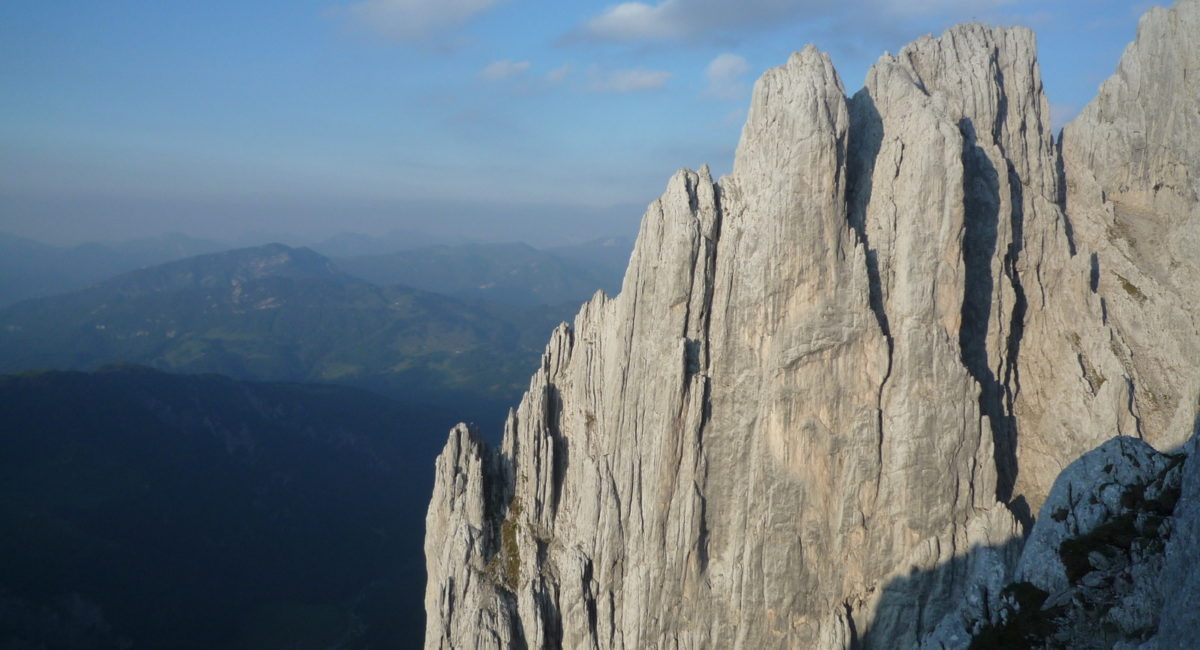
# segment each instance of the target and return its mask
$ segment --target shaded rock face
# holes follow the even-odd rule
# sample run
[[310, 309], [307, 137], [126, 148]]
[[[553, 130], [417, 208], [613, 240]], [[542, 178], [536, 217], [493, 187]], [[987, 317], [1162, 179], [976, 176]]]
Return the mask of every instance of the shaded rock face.
[[1142, 440], [1119, 436], [1084, 454], [1062, 472], [1045, 502], [1007, 585], [988, 585], [990, 598], [980, 607], [970, 603], [945, 618], [934, 633], [922, 640], [921, 647], [942, 650], [973, 648], [1071, 648], [1076, 649], [1141, 648], [1193, 648], [1200, 625], [1196, 607], [1200, 593], [1200, 584], [1191, 568], [1198, 547], [1195, 478], [1200, 475], [1200, 456], [1195, 456], [1195, 437], [1189, 453], [1160, 453]]
[[[1148, 413], [1184, 407], [1146, 398], [1133, 352], [1177, 368], [1173, 350], [1132, 344], [1094, 267], [1115, 252], [1098, 248], [1081, 234], [1107, 203], [1070, 213], [1079, 173], [1108, 178], [1053, 140], [1031, 31], [964, 25], [879, 59], [863, 88], [849, 100], [827, 56], [809, 47], [758, 80], [731, 175], [714, 182], [707, 169], [678, 172], [647, 211], [621, 292], [614, 300], [599, 294], [554, 333], [525, 397], [508, 419], [500, 449], [490, 451], [468, 427], [457, 427], [440, 459], [427, 524], [427, 647], [671, 647], [786, 648], [905, 647], [953, 630], [966, 606], [983, 618], [1019, 563], [1023, 530], [1065, 466], [1115, 434], [1146, 435], [1154, 442], [1183, 441], [1168, 429], [1151, 438]], [[1177, 293], [1153, 303], [1165, 321], [1197, 310]], [[1153, 12], [1170, 26], [1200, 5], [1190, 0], [1172, 12]], [[1194, 52], [1142, 66], [1194, 65]], [[1195, 179], [1197, 159], [1182, 151], [1183, 175]], [[1183, 350], [1196, 343], [1194, 329], [1176, 332]], [[1162, 39], [1189, 40], [1181, 25]], [[1195, 228], [1197, 220], [1178, 216], [1179, 228]], [[1190, 92], [1186, 82], [1160, 92]]]

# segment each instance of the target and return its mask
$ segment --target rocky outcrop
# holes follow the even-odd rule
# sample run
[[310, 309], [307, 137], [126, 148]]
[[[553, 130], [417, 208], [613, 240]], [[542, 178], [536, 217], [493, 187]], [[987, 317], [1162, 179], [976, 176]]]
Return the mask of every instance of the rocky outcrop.
[[1200, 572], [1195, 569], [1197, 551], [1200, 547], [1200, 425], [1186, 448], [1187, 459], [1181, 472], [1180, 495], [1173, 514], [1173, 534], [1166, 546], [1163, 568], [1158, 582], [1162, 605], [1156, 639], [1159, 649], [1185, 648], [1196, 640], [1196, 635], [1200, 627]]
[[1055, 483], [1008, 583], [998, 589], [993, 584], [983, 607], [964, 606], [956, 615], [948, 616], [934, 634], [924, 640], [921, 648], [1072, 648], [1077, 649], [1140, 648], [1144, 650], [1193, 647], [1196, 627], [1197, 573], [1181, 563], [1194, 561], [1197, 540], [1193, 536], [1198, 522], [1191, 494], [1181, 499], [1182, 484], [1200, 475], [1200, 456], [1159, 453], [1142, 440], [1120, 436], [1085, 454], [1066, 468]]
[[[599, 293], [553, 335], [524, 400], [510, 413], [499, 450], [488, 450], [477, 432], [457, 427], [440, 459], [427, 525], [427, 647], [892, 648], [954, 636], [965, 606], [984, 622], [1020, 559], [1023, 532], [1065, 466], [1113, 435], [1148, 432], [1148, 411], [1170, 420], [1141, 387], [1140, 349], [1095, 277], [1097, 260], [1114, 253], [1095, 248], [1072, 211], [1079, 172], [1109, 182], [1090, 162], [1054, 145], [1030, 30], [964, 25], [879, 59], [862, 90], [849, 100], [827, 56], [809, 47], [758, 80], [732, 174], [714, 182], [707, 169], [679, 172], [648, 210], [620, 294], [612, 300]], [[1162, 319], [1195, 313], [1195, 301], [1162, 299]]]

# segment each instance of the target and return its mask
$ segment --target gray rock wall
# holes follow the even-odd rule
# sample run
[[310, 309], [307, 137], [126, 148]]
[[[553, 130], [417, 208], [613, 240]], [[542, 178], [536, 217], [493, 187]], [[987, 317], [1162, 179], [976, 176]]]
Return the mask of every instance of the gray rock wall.
[[[570, 325], [556, 329], [524, 399], [510, 415], [500, 449], [489, 451], [467, 427], [457, 427], [440, 459], [427, 524], [427, 647], [885, 648], [915, 646], [924, 638], [958, 638], [963, 605], [983, 621], [990, 613], [987, 597], [1012, 581], [1024, 530], [1065, 466], [1114, 434], [1144, 435], [1156, 445], [1184, 440], [1176, 421], [1196, 413], [1195, 354], [1196, 338], [1193, 260], [1175, 261], [1096, 240], [1097, 222], [1118, 220], [1134, 202], [1187, 237], [1196, 231], [1196, 139], [1148, 124], [1192, 119], [1169, 111], [1195, 109], [1195, 0], [1184, 0], [1175, 11], [1152, 11], [1141, 27], [1156, 43], [1130, 47], [1117, 78], [1134, 66], [1144, 78], [1175, 75], [1172, 86], [1108, 81], [1096, 103], [1125, 92], [1147, 107], [1137, 143], [1111, 135], [1134, 127], [1092, 105], [1067, 131], [1061, 153], [1054, 145], [1030, 30], [963, 25], [879, 59], [862, 90], [849, 100], [827, 56], [809, 47], [758, 80], [732, 174], [715, 182], [707, 170], [678, 172], [647, 211], [620, 295], [593, 297]], [[1177, 270], [1181, 277], [1133, 302], [1112, 298], [1117, 270], [1143, 284], [1158, 264]], [[1164, 169], [1173, 174], [1169, 190], [1110, 190]], [[1155, 152], [1119, 172], [1122, 146], [1144, 146]], [[1156, 322], [1158, 346], [1132, 324], [1140, 317]], [[1156, 383], [1146, 377], [1169, 366], [1172, 374]]]

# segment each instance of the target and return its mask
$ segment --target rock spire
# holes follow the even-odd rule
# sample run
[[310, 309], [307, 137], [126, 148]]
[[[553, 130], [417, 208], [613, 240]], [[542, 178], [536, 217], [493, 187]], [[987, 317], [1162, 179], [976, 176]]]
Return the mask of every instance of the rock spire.
[[1179, 446], [1192, 432], [1200, 395], [1198, 307], [1200, 228], [1199, 0], [1183, 0], [1172, 10], [1151, 10], [1113, 78], [1056, 143], [1030, 30], [966, 24], [916, 42], [873, 65], [864, 88], [849, 99], [827, 55], [808, 47], [758, 80], [731, 174], [714, 182], [707, 168], [678, 172], [647, 211], [619, 296], [597, 295], [554, 332], [524, 398], [508, 417], [500, 448], [491, 450], [470, 427], [457, 426], [439, 460], [427, 524], [427, 648], [550, 647], [591, 648], [893, 648], [953, 637], [965, 603], [981, 604], [1015, 578], [1024, 538], [1061, 471], [1087, 451], [1116, 435], [1137, 436], [1160, 448]]

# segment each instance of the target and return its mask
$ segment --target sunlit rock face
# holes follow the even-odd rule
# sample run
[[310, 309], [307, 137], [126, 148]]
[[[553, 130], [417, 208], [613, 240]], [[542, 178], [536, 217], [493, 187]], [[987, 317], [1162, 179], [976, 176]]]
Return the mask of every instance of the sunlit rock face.
[[[1114, 435], [1143, 436], [1155, 445], [1178, 445], [1190, 434], [1198, 396], [1196, 275], [1198, 150], [1196, 0], [1149, 13], [1119, 72], [1056, 145], [1030, 30], [963, 25], [878, 60], [863, 89], [849, 99], [827, 56], [809, 47], [757, 82], [732, 173], [714, 182], [707, 169], [678, 172], [647, 212], [619, 296], [597, 295], [553, 334], [527, 394], [508, 419], [500, 449], [490, 450], [467, 426], [456, 428], [438, 463], [427, 537], [426, 647], [715, 648], [892, 648], [957, 637], [970, 610], [986, 621], [989, 599], [1014, 580], [1024, 536], [1063, 468]], [[1130, 242], [1105, 235], [1144, 229], [1172, 243]]]
[[1112, 343], [1124, 370], [1127, 398], [1138, 417], [1136, 432], [1163, 449], [1178, 446], [1191, 434], [1200, 386], [1200, 318], [1197, 295], [1200, 284], [1200, 97], [1200, 2], [1181, 0], [1172, 9], [1154, 8], [1139, 23], [1137, 40], [1127, 48], [1116, 73], [1101, 86], [1099, 94], [1064, 131], [1061, 144], [1066, 180], [1065, 204], [1075, 226], [1081, 252], [1092, 257], [1094, 290], [1103, 297], [1106, 314], [1114, 335]]

